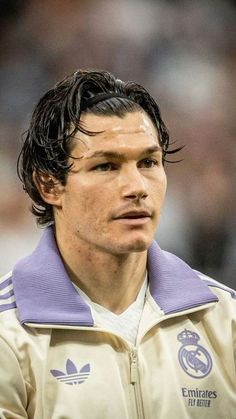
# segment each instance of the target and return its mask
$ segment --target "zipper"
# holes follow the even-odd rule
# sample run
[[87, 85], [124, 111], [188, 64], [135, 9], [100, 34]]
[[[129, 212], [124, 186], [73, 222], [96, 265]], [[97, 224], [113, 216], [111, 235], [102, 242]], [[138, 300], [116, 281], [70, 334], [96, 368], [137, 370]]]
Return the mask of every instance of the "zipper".
[[139, 419], [145, 419], [142, 398], [141, 390], [140, 385], [138, 369], [138, 363], [137, 348], [133, 347], [130, 352], [130, 382], [132, 386], [134, 393], [135, 402], [136, 408], [136, 418]]

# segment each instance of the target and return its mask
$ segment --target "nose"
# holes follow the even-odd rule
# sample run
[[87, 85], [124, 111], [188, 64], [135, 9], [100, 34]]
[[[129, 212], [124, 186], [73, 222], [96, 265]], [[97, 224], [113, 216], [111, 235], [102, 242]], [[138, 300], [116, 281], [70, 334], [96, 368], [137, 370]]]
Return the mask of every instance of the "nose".
[[147, 198], [148, 194], [145, 179], [135, 164], [135, 165], [130, 166], [123, 169], [120, 174], [119, 185], [121, 189], [121, 194], [123, 198], [131, 200], [138, 200]]

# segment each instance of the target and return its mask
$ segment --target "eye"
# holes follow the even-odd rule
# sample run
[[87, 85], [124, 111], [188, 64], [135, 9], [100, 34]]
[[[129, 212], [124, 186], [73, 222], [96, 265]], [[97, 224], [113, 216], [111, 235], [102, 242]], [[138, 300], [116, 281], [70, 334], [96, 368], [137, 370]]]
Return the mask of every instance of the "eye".
[[103, 163], [95, 166], [92, 170], [95, 171], [105, 172], [115, 170], [116, 168], [114, 164], [115, 163], [111, 163], [107, 162], [108, 163]]
[[138, 163], [138, 167], [141, 168], [152, 168], [156, 166], [158, 166], [159, 162], [155, 159], [154, 159], [147, 158], [142, 160]]

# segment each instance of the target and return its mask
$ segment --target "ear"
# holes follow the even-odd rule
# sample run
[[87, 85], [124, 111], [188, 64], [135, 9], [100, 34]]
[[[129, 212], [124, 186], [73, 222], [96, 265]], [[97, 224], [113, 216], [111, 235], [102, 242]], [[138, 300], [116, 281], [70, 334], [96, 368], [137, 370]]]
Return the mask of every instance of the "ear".
[[33, 180], [36, 187], [42, 199], [47, 203], [56, 206], [60, 206], [61, 204], [61, 196], [64, 190], [64, 186], [57, 179], [51, 175], [40, 172], [33, 171]]

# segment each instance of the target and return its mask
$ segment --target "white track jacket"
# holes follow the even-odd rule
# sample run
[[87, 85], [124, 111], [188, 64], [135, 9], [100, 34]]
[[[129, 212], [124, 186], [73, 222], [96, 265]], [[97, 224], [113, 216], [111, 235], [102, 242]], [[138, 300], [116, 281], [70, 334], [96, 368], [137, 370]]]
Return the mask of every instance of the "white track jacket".
[[235, 292], [209, 278], [197, 273], [177, 257], [161, 250], [154, 241], [148, 252], [148, 272], [149, 286], [135, 346], [95, 324], [89, 307], [77, 292], [67, 275], [57, 249], [52, 230], [48, 227], [35, 251], [28, 257], [17, 263], [12, 273], [2, 278], [0, 282], [0, 419], [167, 419], [236, 419], [236, 296]]

